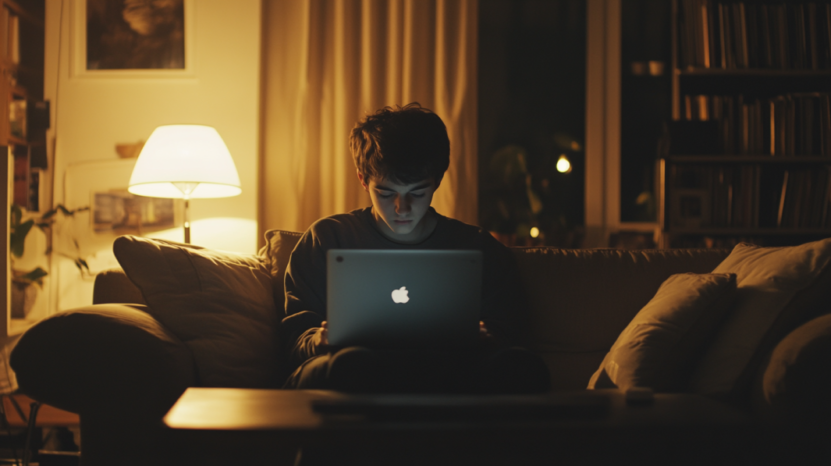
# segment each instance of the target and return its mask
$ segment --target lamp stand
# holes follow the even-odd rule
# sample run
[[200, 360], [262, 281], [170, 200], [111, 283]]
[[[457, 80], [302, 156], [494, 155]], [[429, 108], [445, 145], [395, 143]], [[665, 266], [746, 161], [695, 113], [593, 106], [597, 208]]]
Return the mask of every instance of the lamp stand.
[[199, 183], [187, 182], [181, 182], [177, 183], [171, 183], [182, 192], [184, 201], [184, 241], [186, 244], [190, 244], [190, 226], [189, 203], [190, 194], [195, 190]]
[[189, 200], [186, 196], [184, 199], [184, 241], [187, 245], [191, 243], [190, 236], [190, 228], [189, 205]]

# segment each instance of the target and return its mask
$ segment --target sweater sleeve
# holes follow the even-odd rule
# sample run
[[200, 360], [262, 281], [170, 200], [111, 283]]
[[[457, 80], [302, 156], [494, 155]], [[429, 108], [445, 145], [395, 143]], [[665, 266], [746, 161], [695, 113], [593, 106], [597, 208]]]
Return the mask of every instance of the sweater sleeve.
[[286, 314], [281, 326], [283, 340], [285, 343], [289, 366], [292, 371], [308, 359], [316, 355], [312, 341], [326, 317], [326, 285], [325, 250], [318, 237], [310, 229], [301, 238], [291, 255], [285, 278]]
[[510, 345], [520, 345], [515, 329], [527, 307], [524, 291], [513, 254], [508, 248], [499, 242], [486, 232], [481, 233], [482, 248], [485, 258], [483, 274], [483, 290], [482, 319], [490, 333], [500, 341]]

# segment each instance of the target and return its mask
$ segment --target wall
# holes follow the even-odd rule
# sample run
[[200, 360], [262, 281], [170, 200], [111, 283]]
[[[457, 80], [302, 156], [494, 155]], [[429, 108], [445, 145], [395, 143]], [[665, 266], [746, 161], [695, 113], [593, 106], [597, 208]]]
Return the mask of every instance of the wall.
[[[54, 178], [54, 203], [65, 203], [70, 209], [90, 204], [90, 191], [115, 187], [126, 188], [133, 161], [118, 159], [115, 144], [146, 140], [154, 128], [162, 124], [191, 123], [214, 126], [224, 139], [236, 163], [242, 186], [242, 194], [232, 198], [191, 200], [192, 242], [207, 247], [255, 253], [257, 244], [257, 167], [259, 132], [259, 101], [261, 0], [194, 0], [186, 4], [193, 15], [192, 29], [186, 32], [193, 41], [187, 51], [192, 53], [192, 71], [183, 77], [123, 76], [90, 76], [77, 73], [72, 63], [77, 63], [79, 15], [73, 13], [82, 0], [48, 0], [46, 12], [46, 98], [52, 102], [52, 128], [48, 136], [51, 147], [50, 160]], [[81, 256], [87, 258], [94, 272], [116, 265], [110, 250], [116, 233], [92, 233], [89, 213], [61, 224], [55, 244], [59, 253], [74, 254], [73, 238], [79, 240]], [[64, 309], [91, 303], [92, 278], [82, 279], [72, 262], [59, 255], [53, 257], [49, 302], [52, 309]], [[181, 228], [146, 235], [183, 241]]]

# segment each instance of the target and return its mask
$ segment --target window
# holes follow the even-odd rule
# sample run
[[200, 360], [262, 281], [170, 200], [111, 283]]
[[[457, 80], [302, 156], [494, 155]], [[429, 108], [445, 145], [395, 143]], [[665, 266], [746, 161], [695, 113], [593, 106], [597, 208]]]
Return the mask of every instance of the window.
[[478, 84], [479, 140], [479, 218], [481, 226], [495, 233], [507, 244], [542, 244], [561, 247], [580, 247], [584, 222], [584, 159], [586, 64], [586, 4], [578, 0], [482, 0], [479, 5], [479, 73]]

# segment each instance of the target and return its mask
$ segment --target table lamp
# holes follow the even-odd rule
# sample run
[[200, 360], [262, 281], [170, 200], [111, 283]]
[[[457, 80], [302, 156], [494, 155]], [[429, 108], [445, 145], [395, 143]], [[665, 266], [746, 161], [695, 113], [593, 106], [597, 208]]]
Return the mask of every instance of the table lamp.
[[129, 184], [128, 191], [137, 195], [164, 198], [183, 198], [185, 203], [184, 218], [185, 243], [190, 243], [189, 200], [197, 198], [214, 198], [235, 196], [241, 193], [239, 177], [233, 160], [222, 138], [213, 127], [198, 125], [165, 125], [155, 129], [143, 147], [135, 164]]

